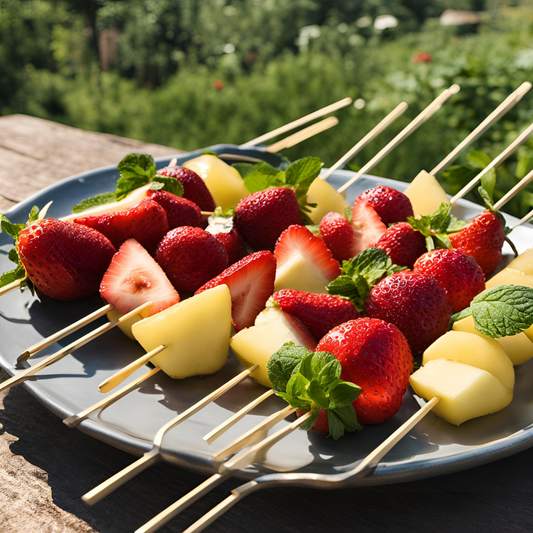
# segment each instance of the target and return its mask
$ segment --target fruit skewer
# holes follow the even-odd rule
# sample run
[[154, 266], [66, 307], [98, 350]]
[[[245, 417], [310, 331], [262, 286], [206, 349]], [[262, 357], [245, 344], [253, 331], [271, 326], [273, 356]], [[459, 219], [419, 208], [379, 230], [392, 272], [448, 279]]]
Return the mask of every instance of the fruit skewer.
[[523, 178], [505, 195], [494, 205], [494, 210], [499, 210], [509, 201], [517, 194], [527, 186], [533, 179], [533, 171], [531, 171]]
[[119, 487], [127, 481], [153, 464], [162, 460], [161, 451], [162, 441], [166, 433], [198, 412], [204, 407], [218, 398], [248, 376], [255, 368], [255, 366], [243, 371], [239, 374], [208, 395], [160, 428], [153, 439], [153, 447], [139, 459], [89, 492], [82, 498], [85, 503], [92, 505], [96, 503]]
[[405, 193], [411, 200], [415, 216], [428, 215], [436, 211], [442, 202], [449, 202], [448, 196], [439, 184], [435, 176], [446, 167], [465, 149], [469, 146], [491, 127], [491, 126], [513, 108], [532, 87], [531, 82], [524, 82], [512, 93], [469, 134], [462, 142], [428, 173], [424, 170], [420, 171], [410, 184]]
[[340, 187], [337, 192], [342, 193], [358, 179], [363, 175], [371, 170], [383, 159], [398, 145], [411, 134], [441, 108], [444, 103], [452, 96], [456, 94], [460, 91], [460, 86], [455, 84], [444, 91], [418, 115], [375, 156], [367, 163], [347, 182]]
[[[366, 457], [353, 469], [342, 474], [324, 475], [309, 474], [305, 473], [271, 474], [264, 475], [232, 490], [232, 494], [204, 515], [184, 531], [184, 533], [198, 533], [202, 531], [238, 502], [249, 494], [258, 490], [283, 485], [309, 486], [316, 489], [318, 483], [324, 488], [332, 488], [336, 486], [340, 486], [353, 479], [366, 477], [372, 474], [383, 457], [427, 415], [439, 400], [435, 397], [428, 402]], [[164, 511], [144, 526], [138, 532], [149, 533], [154, 531], [172, 517], [166, 515]]]
[[351, 98], [347, 97], [298, 119], [273, 130], [247, 142], [241, 145], [242, 148], [255, 146], [298, 127], [299, 127], [315, 119], [336, 111], [351, 104], [352, 100]]
[[327, 172], [319, 176], [319, 179], [326, 180], [330, 177], [333, 172], [340, 168], [353, 157], [365, 146], [374, 139], [399, 117], [408, 108], [408, 104], [406, 102], [402, 102], [383, 119], [368, 133], [359, 141], [343, 156], [327, 170]]
[[147, 302], [119, 318], [101, 326], [46, 358], [46, 359], [20, 372], [14, 376], [0, 384], [0, 392], [20, 383], [33, 376], [41, 370], [50, 366], [84, 345], [108, 331], [132, 318], [140, 312], [149, 308], [153, 302]]
[[488, 165], [466, 185], [454, 196], [449, 201], [452, 205], [469, 192], [479, 183], [483, 177], [493, 169], [498, 167], [502, 163], [521, 145], [533, 134], [533, 124], [532, 124], [527, 128]]

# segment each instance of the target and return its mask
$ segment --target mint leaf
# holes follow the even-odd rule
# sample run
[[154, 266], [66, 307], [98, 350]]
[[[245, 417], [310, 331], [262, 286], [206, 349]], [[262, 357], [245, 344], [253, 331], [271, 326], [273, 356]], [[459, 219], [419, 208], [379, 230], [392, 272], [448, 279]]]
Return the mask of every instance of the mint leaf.
[[467, 223], [458, 219], [451, 214], [452, 205], [444, 201], [435, 212], [429, 215], [423, 215], [418, 219], [414, 217], [407, 217], [407, 221], [413, 229], [420, 232], [425, 237], [427, 250], [431, 251], [437, 248], [451, 248], [451, 244], [448, 237], [448, 234], [460, 231]]
[[116, 201], [116, 196], [115, 192], [110, 192], [106, 193], [103, 193], [87, 199], [82, 200], [79, 204], [75, 205], [72, 210], [73, 213], [78, 213], [97, 206], [107, 204]]
[[316, 422], [320, 412], [320, 409], [316, 408], [313, 412], [309, 419], [300, 426], [302, 430], [308, 430], [312, 429]]
[[39, 209], [37, 206], [33, 206], [30, 212], [27, 224], [27, 226], [31, 225], [34, 222], [38, 220], [39, 216]]
[[143, 177], [147, 178], [146, 184], [156, 175], [156, 168], [155, 163], [151, 155], [139, 153], [132, 153], [123, 158], [120, 162], [117, 167], [122, 177], [127, 178]]
[[[183, 186], [179, 180], [173, 177], [167, 176], [156, 175], [153, 177], [151, 189], [154, 190], [159, 190], [161, 189], [177, 196], [183, 197], [184, 191]], [[158, 187], [158, 189], [154, 189], [153, 186]]]
[[261, 162], [254, 165], [253, 171], [249, 172], [244, 180], [244, 185], [249, 192], [252, 193], [267, 189], [271, 187], [285, 185], [285, 173], [265, 162]]
[[293, 372], [300, 364], [303, 359], [313, 353], [301, 346], [298, 346], [291, 342], [282, 345], [282, 347], [271, 356], [267, 364], [267, 370], [269, 379], [275, 391], [286, 392], [287, 384]]
[[217, 208], [216, 206], [214, 213], [213, 212], [213, 217], [222, 218], [232, 218], [235, 216], [236, 212], [235, 208], [229, 207], [225, 209], [221, 208], [223, 207], [218, 206]]
[[353, 403], [358, 397], [362, 389], [357, 385], [352, 382], [342, 382], [338, 383], [336, 387], [329, 393], [330, 408], [340, 408]]
[[347, 205], [344, 210], [345, 214], [345, 216], [350, 223], [351, 225], [353, 221], [352, 213], [353, 209], [353, 207], [352, 206]]
[[329, 418], [330, 409], [334, 411], [331, 433], [336, 439], [348, 431], [361, 429], [351, 403], [360, 395], [360, 387], [352, 383], [341, 381], [340, 378], [342, 369], [339, 361], [330, 352], [312, 352], [303, 347], [290, 343], [285, 343], [280, 349], [271, 356], [267, 365], [268, 375], [276, 395], [282, 398], [291, 406], [306, 412], [314, 412], [309, 421], [304, 424], [303, 428], [310, 429], [315, 423], [320, 409], [327, 409]]
[[136, 176], [131, 175], [129, 176], [122, 176], [118, 179], [117, 184], [116, 193], [115, 191], [116, 200], [120, 201], [124, 198], [131, 192], [134, 190], [150, 183], [150, 178], [144, 175], [140, 175]]
[[344, 425], [340, 418], [336, 414], [333, 410], [328, 410], [327, 415], [328, 416], [329, 434], [335, 441], [344, 435]]
[[470, 307], [466, 308], [461, 311], [452, 315], [450, 325], [450, 330], [456, 321], [457, 322], [467, 317], [472, 315], [472, 311]]
[[12, 223], [2, 214], [0, 217], [0, 226], [3, 231], [9, 235], [16, 241], [18, 239], [19, 233], [27, 226], [24, 224], [20, 224]]
[[319, 157], [305, 157], [294, 162], [286, 168], [285, 173], [286, 179], [286, 183], [290, 185], [300, 185], [308, 188], [314, 180], [319, 174], [323, 164]]
[[394, 265], [388, 255], [382, 250], [378, 248], [368, 248], [353, 258], [348, 261], [343, 261], [341, 271], [341, 275], [331, 282], [326, 288], [329, 294], [340, 296], [351, 300], [359, 311], [362, 311], [364, 302], [369, 295], [372, 288], [385, 277], [399, 271], [405, 270], [408, 268]]
[[[491, 163], [491, 159], [488, 155], [483, 152], [479, 151], [471, 151], [467, 157], [467, 161], [471, 162], [479, 170], [483, 170]], [[493, 197], [494, 189], [496, 182], [496, 171], [494, 168], [487, 172], [481, 179], [481, 185], [487, 192], [491, 198]]]
[[251, 163], [235, 163], [231, 166], [237, 170], [243, 179], [247, 177], [250, 173], [254, 171], [255, 165]]
[[199, 152], [203, 155], [210, 155], [218, 157], [218, 154], [212, 151], [207, 150]]
[[515, 335], [527, 329], [533, 325], [533, 289], [528, 287], [507, 284], [494, 287], [479, 294], [472, 300], [470, 308], [472, 313], [475, 328], [483, 334], [492, 338], [498, 338]]
[[317, 235], [320, 233], [320, 229], [319, 225], [311, 224], [312, 225], [307, 225], [305, 226], [309, 231], [315, 235]]

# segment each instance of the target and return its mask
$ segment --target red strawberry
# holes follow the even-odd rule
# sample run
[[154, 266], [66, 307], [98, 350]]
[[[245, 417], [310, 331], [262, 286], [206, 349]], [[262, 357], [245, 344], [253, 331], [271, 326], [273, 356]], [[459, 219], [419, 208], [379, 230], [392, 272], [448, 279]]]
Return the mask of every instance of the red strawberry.
[[193, 202], [200, 207], [201, 210], [206, 211], [214, 211], [216, 206], [214, 200], [203, 179], [193, 171], [183, 167], [175, 166], [173, 167], [168, 167], [158, 170], [159, 175], [175, 177], [181, 183], [184, 189], [184, 195], [183, 197]]
[[238, 261], [248, 254], [247, 248], [245, 243], [237, 229], [234, 227], [233, 218], [231, 217], [219, 216], [214, 215], [209, 220], [209, 224], [205, 230], [215, 236], [224, 246], [228, 255], [228, 266]]
[[293, 289], [285, 289], [274, 293], [273, 298], [283, 311], [300, 320], [309, 330], [318, 341], [333, 328], [347, 321], [359, 318], [360, 316], [352, 302], [339, 297], [325, 294], [318, 294], [292, 290]]
[[412, 206], [410, 200], [405, 194], [389, 187], [383, 186], [377, 186], [364, 192], [358, 197], [356, 201], [360, 200], [374, 208], [380, 217], [384, 224], [388, 225], [393, 223], [406, 221], [408, 216], [414, 215]]
[[165, 211], [156, 201], [146, 198], [133, 207], [124, 211], [97, 216], [89, 216], [77, 218], [73, 222], [97, 229], [102, 233], [118, 248], [129, 238], [134, 238], [148, 251], [153, 254], [164, 235], [168, 232], [168, 224]]
[[[342, 369], [341, 379], [359, 385], [362, 389], [360, 395], [353, 403], [358, 420], [362, 424], [377, 424], [389, 420], [400, 410], [404, 395], [407, 389], [410, 375], [413, 370], [413, 360], [407, 340], [397, 327], [382, 320], [367, 318], [347, 322], [336, 327], [322, 338], [315, 351], [326, 351], [331, 353], [340, 361]], [[327, 424], [327, 415], [325, 411], [320, 413], [315, 429], [322, 433], [328, 432]]]
[[273, 294], [276, 269], [276, 260], [270, 251], [261, 251], [249, 255], [226, 269], [219, 275], [205, 284], [196, 291], [197, 294], [225, 283], [230, 291], [232, 303], [232, 320], [237, 331], [252, 326], [257, 316], [265, 307], [267, 300]]
[[424, 274], [403, 271], [387, 277], [374, 286], [364, 305], [364, 311], [367, 316], [384, 320], [397, 326], [407, 339], [414, 354], [422, 352], [439, 337], [445, 333], [448, 329], [452, 312], [445, 292], [436, 280]]
[[162, 269], [144, 248], [133, 238], [125, 241], [113, 258], [109, 267], [104, 276], [100, 285], [100, 294], [105, 301], [114, 306], [120, 313], [125, 314], [145, 303], [150, 301], [154, 304], [141, 314], [144, 318], [157, 313], [179, 302], [181, 298], [166, 276]]
[[320, 223], [320, 233], [323, 240], [332, 253], [334, 258], [338, 261], [348, 260], [358, 254], [357, 249], [355, 249], [355, 239], [353, 227], [347, 219], [336, 212], [332, 212], [325, 215]]
[[193, 202], [185, 198], [180, 197], [166, 191], [161, 190], [155, 191], [149, 190], [146, 196], [156, 202], [165, 210], [169, 227], [170, 230], [180, 226], [187, 226], [200, 227], [202, 223], [202, 217], [200, 208]]
[[324, 293], [326, 285], [341, 274], [339, 264], [332, 256], [331, 252], [320, 238], [313, 235], [305, 226], [291, 225], [281, 235], [276, 245], [274, 253], [277, 261], [276, 290], [285, 289], [305, 290], [307, 292]]
[[374, 246], [381, 249], [386, 252], [394, 264], [407, 267], [412, 268], [417, 258], [421, 256], [426, 250], [425, 237], [419, 232], [414, 230], [410, 224], [402, 222], [389, 227], [385, 233], [380, 238]]
[[285, 229], [294, 224], [302, 224], [302, 220], [297, 199], [293, 190], [286, 188], [273, 188], [254, 193], [245, 198], [238, 204], [234, 221], [239, 232], [247, 243], [253, 248], [258, 250], [265, 249], [272, 251], [280, 235]]
[[485, 280], [483, 272], [474, 259], [460, 249], [436, 249], [421, 256], [414, 265], [414, 272], [425, 274], [437, 280], [446, 293], [453, 313], [458, 312], [468, 307], [473, 298], [485, 289]]
[[160, 243], [155, 256], [156, 261], [163, 269], [173, 285], [180, 292], [194, 292], [205, 283], [222, 272], [227, 265], [228, 259], [224, 246], [212, 235], [200, 228], [183, 226], [169, 231]]
[[381, 220], [375, 209], [361, 200], [356, 200], [352, 210], [352, 225], [354, 232], [354, 242], [352, 252], [355, 252], [354, 256], [374, 245], [386, 231], [387, 227]]
[[454, 234], [450, 235], [450, 241], [453, 247], [462, 249], [465, 253], [471, 256], [482, 269], [486, 278], [492, 274], [495, 270], [502, 258], [502, 249], [505, 238], [505, 234], [503, 226], [501, 222], [493, 211], [486, 210], [476, 217], [460, 231]]
[[36, 222], [21, 231], [17, 243], [18, 253], [29, 278], [40, 292], [49, 297], [64, 301], [81, 299], [97, 293], [100, 282], [116, 250], [109, 239], [96, 230], [77, 224], [47, 218]]

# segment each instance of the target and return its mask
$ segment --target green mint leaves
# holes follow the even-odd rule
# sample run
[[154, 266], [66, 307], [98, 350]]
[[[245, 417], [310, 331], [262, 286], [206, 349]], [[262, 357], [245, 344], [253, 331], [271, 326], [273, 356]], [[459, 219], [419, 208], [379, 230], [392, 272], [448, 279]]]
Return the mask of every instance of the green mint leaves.
[[368, 248], [350, 260], [342, 263], [341, 275], [332, 281], [326, 288], [329, 294], [336, 295], [351, 300], [354, 304], [358, 311], [362, 311], [364, 302], [369, 295], [372, 288], [385, 277], [397, 272], [408, 269], [407, 268], [393, 264], [389, 256], [382, 250], [378, 248]]
[[428, 252], [438, 248], [451, 248], [451, 244], [449, 239], [448, 234], [460, 231], [467, 223], [459, 220], [451, 214], [452, 204], [443, 202], [437, 210], [430, 215], [423, 215], [418, 219], [414, 217], [407, 217], [407, 222], [411, 225], [413, 229], [423, 234], [426, 240], [426, 245]]
[[0, 215], [0, 225], [1, 231], [3, 231], [12, 237], [15, 243], [15, 248], [11, 249], [8, 254], [8, 259], [15, 264], [15, 268], [0, 275], [0, 287], [3, 287], [18, 280], [22, 280], [20, 284], [21, 289], [27, 285], [33, 295], [34, 291], [33, 285], [29, 279], [26, 279], [26, 273], [18, 253], [16, 245], [21, 231], [28, 227], [39, 219], [39, 209], [35, 205], [31, 210], [26, 224], [19, 224], [11, 223], [4, 215]]
[[468, 316], [472, 315], [475, 328], [481, 333], [494, 339], [517, 334], [524, 331], [533, 325], [533, 289], [528, 287], [509, 284], [503, 284], [484, 291], [472, 299], [470, 307], [452, 316], [452, 323]]
[[[465, 184], [469, 182], [485, 168], [491, 161], [490, 157], [482, 151], [471, 151], [467, 156], [465, 162], [460, 164], [448, 167], [443, 173], [443, 177], [447, 183], [451, 186], [452, 190], [459, 191]], [[496, 179], [496, 173], [495, 169], [491, 169], [482, 179], [482, 185], [489, 193], [492, 197]]]
[[134, 190], [152, 182], [151, 190], [164, 190], [178, 196], [183, 196], [184, 190], [180, 182], [175, 178], [168, 176], [161, 176], [156, 174], [156, 165], [151, 155], [134, 153], [126, 156], [118, 165], [118, 169], [120, 173], [115, 192], [111, 192], [97, 195], [93, 197], [83, 200], [72, 209], [73, 213], [78, 213], [97, 206], [121, 200]]
[[245, 187], [251, 193], [261, 191], [273, 187], [288, 187], [294, 190], [298, 201], [302, 218], [304, 224], [314, 224], [309, 216], [311, 209], [317, 205], [307, 203], [307, 193], [313, 181], [318, 177], [322, 164], [319, 158], [315, 157], [307, 157], [291, 163], [284, 171], [265, 162], [261, 162], [256, 164], [244, 163], [237, 163], [233, 165], [243, 177]]
[[270, 357], [267, 367], [269, 378], [272, 383], [275, 393], [289, 403], [292, 407], [308, 412], [312, 411], [312, 415], [301, 428], [308, 429], [313, 427], [317, 419], [320, 409], [328, 410], [328, 419], [331, 436], [336, 440], [348, 432], [358, 431], [363, 428], [358, 421], [352, 404], [357, 398], [361, 391], [360, 387], [352, 383], [340, 380], [341, 366], [338, 360], [331, 354], [327, 352], [312, 352], [303, 347], [290, 343], [286, 343]]

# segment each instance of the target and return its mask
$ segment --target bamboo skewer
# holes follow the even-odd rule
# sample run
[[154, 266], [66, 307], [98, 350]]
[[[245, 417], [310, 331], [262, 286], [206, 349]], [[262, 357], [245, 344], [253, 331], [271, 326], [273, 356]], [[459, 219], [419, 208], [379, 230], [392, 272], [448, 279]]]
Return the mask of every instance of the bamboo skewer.
[[[363, 478], [372, 474], [383, 457], [429, 413], [440, 399], [435, 396], [411, 417], [352, 470], [346, 473], [322, 476], [314, 474], [295, 474], [265, 475], [238, 487], [224, 500], [186, 529], [183, 533], [199, 533], [215, 521], [234, 505], [249, 494], [260, 489], [280, 485], [308, 485], [312, 487], [311, 482], [323, 481], [328, 487], [338, 485], [353, 478]], [[156, 531], [153, 529], [145, 531]]]
[[528, 214], [523, 217], [520, 221], [511, 228], [511, 231], [514, 231], [513, 230], [527, 222], [533, 218], [533, 210], [531, 210]]
[[25, 278], [17, 280], [16, 280], [0, 288], [0, 296], [4, 295], [17, 289]]
[[28, 360], [29, 358], [43, 349], [51, 345], [105, 315], [115, 307], [108, 304], [61, 330], [33, 345], [20, 355], [17, 359], [17, 364], [20, 364]]
[[195, 502], [216, 486], [232, 475], [232, 472], [253, 463], [258, 454], [262, 451], [278, 442], [291, 433], [308, 420], [313, 412], [309, 412], [304, 415], [272, 435], [247, 449], [243, 450], [238, 454], [221, 465], [218, 472], [209, 478], [193, 490], [163, 511], [136, 531], [136, 533], [153, 533], [183, 510]]
[[334, 117], [329, 117], [287, 137], [277, 142], [272, 144], [265, 149], [266, 152], [272, 153], [276, 153], [284, 149], [286, 149], [296, 145], [332, 127], [336, 126], [339, 122], [338, 118]]
[[339, 194], [343, 192], [358, 179], [363, 175], [371, 170], [380, 162], [399, 144], [404, 140], [441, 108], [444, 103], [453, 95], [460, 91], [460, 87], [455, 84], [444, 91], [416, 117], [373, 158], [365, 165], [347, 182], [338, 189]]
[[429, 173], [434, 176], [445, 168], [465, 149], [476, 140], [497, 121], [515, 106], [532, 87], [531, 82], [524, 82], [512, 93], [491, 113], [451, 152]]
[[20, 383], [47, 367], [62, 359], [69, 354], [93, 340], [104, 333], [112, 329], [121, 323], [126, 321], [141, 311], [152, 305], [152, 302], [147, 302], [119, 318], [101, 326], [53, 354], [42, 361], [20, 372], [14, 376], [0, 384], [0, 392]]
[[160, 345], [123, 368], [118, 371], [110, 377], [103, 381], [98, 387], [99, 391], [103, 393], [111, 391], [133, 373], [147, 363], [154, 357], [163, 351], [169, 346], [166, 345]]
[[315, 119], [334, 112], [351, 104], [352, 99], [348, 97], [311, 113], [307, 115], [269, 132], [247, 142], [241, 145], [241, 147], [248, 147], [255, 146], [263, 142], [271, 139], [281, 134], [301, 126]]
[[161, 460], [160, 452], [163, 438], [167, 432], [192, 416], [204, 407], [215, 400], [248, 376], [259, 365], [254, 365], [236, 376], [214, 391], [176, 417], [160, 428], [153, 439], [153, 446], [151, 450], [147, 452], [139, 459], [98, 486], [90, 491], [82, 497], [82, 500], [89, 505], [93, 505], [99, 501], [139, 473], [147, 468], [151, 465]]
[[253, 409], [261, 403], [274, 394], [274, 389], [270, 389], [237, 412], [224, 422], [203, 437], [203, 439], [209, 444], [211, 444], [240, 420]]
[[533, 181], [533, 169], [505, 195], [494, 205], [494, 210], [499, 210], [509, 201], [530, 183]]
[[177, 164], [177, 158], [173, 157], [175, 158], [172, 158], [172, 159], [168, 165], [168, 167], [175, 167]]
[[408, 108], [408, 104], [406, 102], [402, 102], [381, 121], [343, 156], [329, 168], [327, 172], [320, 176], [320, 179], [324, 180], [328, 179], [331, 174], [339, 168], [340, 168], [353, 157], [365, 146], [374, 139], [399, 117]]
[[524, 130], [513, 142], [476, 176], [455, 195], [450, 201], [452, 205], [459, 199], [463, 197], [479, 183], [484, 176], [494, 168], [498, 167], [503, 162], [522, 144], [530, 137], [533, 132], [533, 122], [529, 127]]
[[160, 371], [160, 367], [155, 367], [132, 382], [114, 393], [94, 404], [88, 408], [70, 417], [63, 420], [63, 423], [69, 427], [73, 428], [78, 425], [92, 413], [97, 410], [104, 408], [125, 396], [134, 389], [141, 383], [155, 374]]

